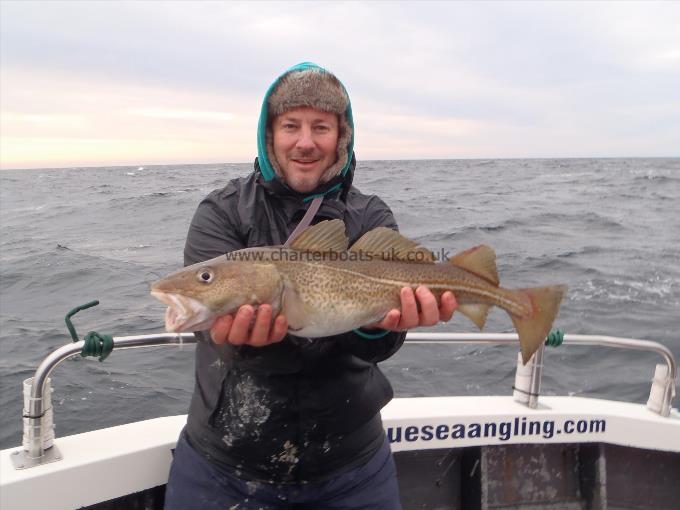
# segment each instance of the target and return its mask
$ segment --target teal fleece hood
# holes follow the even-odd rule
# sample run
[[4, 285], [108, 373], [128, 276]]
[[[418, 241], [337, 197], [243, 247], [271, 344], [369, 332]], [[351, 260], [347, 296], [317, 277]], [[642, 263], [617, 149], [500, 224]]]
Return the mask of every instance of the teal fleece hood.
[[[311, 62], [303, 62], [292, 67], [276, 79], [266, 92], [262, 105], [258, 123], [257, 138], [258, 160], [260, 170], [265, 181], [271, 181], [277, 177], [268, 156], [267, 147], [267, 128], [269, 112], [269, 99], [283, 77], [291, 73], [304, 71], [312, 69], [325, 73], [330, 73], [325, 69]], [[343, 177], [346, 175], [352, 160], [354, 141], [354, 128], [351, 104], [345, 87], [340, 83], [348, 98], [347, 106], [345, 113], [347, 123], [351, 129], [351, 134], [347, 146], [347, 159], [340, 173]]]

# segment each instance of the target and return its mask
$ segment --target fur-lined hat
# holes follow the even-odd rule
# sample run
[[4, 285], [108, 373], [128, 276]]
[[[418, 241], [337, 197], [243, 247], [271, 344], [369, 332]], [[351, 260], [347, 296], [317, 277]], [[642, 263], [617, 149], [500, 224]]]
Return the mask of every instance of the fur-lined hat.
[[[274, 117], [298, 107], [309, 107], [323, 111], [337, 114], [339, 122], [338, 126], [339, 130], [336, 162], [325, 171], [321, 179], [323, 184], [347, 169], [351, 156], [350, 152], [353, 146], [351, 109], [349, 97], [342, 83], [331, 73], [313, 64], [305, 63], [294, 67], [277, 80], [268, 92], [265, 102], [267, 107], [266, 122], [266, 153], [268, 161], [277, 176], [282, 177], [282, 171], [273, 151], [273, 137], [271, 127], [271, 122]], [[260, 128], [264, 119], [260, 118]]]

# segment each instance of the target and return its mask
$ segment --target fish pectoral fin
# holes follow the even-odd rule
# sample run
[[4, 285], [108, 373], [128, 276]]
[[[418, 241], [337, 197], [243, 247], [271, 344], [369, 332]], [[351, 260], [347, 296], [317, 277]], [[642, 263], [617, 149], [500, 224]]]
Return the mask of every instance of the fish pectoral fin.
[[284, 280], [284, 283], [281, 302], [281, 312], [287, 319], [289, 326], [289, 330], [294, 331], [299, 331], [308, 325], [309, 319], [312, 315], [310, 312], [309, 307], [300, 296], [295, 287], [290, 281]]
[[348, 244], [348, 240], [345, 231], [345, 226], [342, 220], [337, 219], [335, 220], [325, 220], [307, 228], [291, 243], [290, 248], [300, 251], [317, 252], [323, 253], [334, 252], [343, 252], [347, 250]]
[[500, 283], [496, 265], [496, 255], [493, 249], [485, 245], [480, 245], [459, 253], [447, 260], [448, 262], [464, 269], [486, 280], [490, 283], [497, 287]]
[[483, 304], [459, 304], [457, 311], [469, 318], [481, 331], [484, 327], [491, 305]]
[[397, 261], [419, 263], [435, 263], [435, 256], [431, 251], [415, 242], [403, 236], [394, 230], [386, 227], [378, 227], [363, 235], [350, 249], [350, 252], [366, 254], [382, 260]]

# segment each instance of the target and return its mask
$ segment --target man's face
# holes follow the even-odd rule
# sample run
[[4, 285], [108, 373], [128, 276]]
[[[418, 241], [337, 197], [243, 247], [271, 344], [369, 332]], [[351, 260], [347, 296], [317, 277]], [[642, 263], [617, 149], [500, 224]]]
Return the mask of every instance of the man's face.
[[284, 175], [285, 181], [293, 190], [303, 193], [309, 193], [317, 187], [325, 170], [335, 163], [337, 159], [337, 145], [339, 133], [337, 115], [307, 107], [301, 107], [293, 109], [274, 118], [272, 124], [274, 154]]

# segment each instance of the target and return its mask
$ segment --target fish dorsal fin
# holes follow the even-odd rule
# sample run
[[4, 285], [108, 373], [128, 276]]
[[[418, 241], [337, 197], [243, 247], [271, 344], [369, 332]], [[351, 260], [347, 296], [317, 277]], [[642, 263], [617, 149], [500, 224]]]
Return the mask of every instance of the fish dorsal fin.
[[499, 279], [496, 266], [496, 256], [494, 250], [488, 246], [484, 245], [480, 245], [459, 253], [448, 260], [448, 262], [473, 273], [487, 280], [495, 286], [499, 286]]
[[435, 257], [431, 251], [423, 247], [417, 243], [401, 235], [397, 232], [389, 228], [383, 227], [378, 227], [363, 235], [351, 248], [349, 252], [361, 253], [382, 260], [398, 261], [418, 263], [435, 263]]
[[290, 248], [300, 251], [318, 252], [322, 253], [347, 251], [348, 241], [345, 231], [345, 226], [342, 220], [336, 219], [334, 220], [325, 220], [307, 228], [296, 238], [291, 243]]

